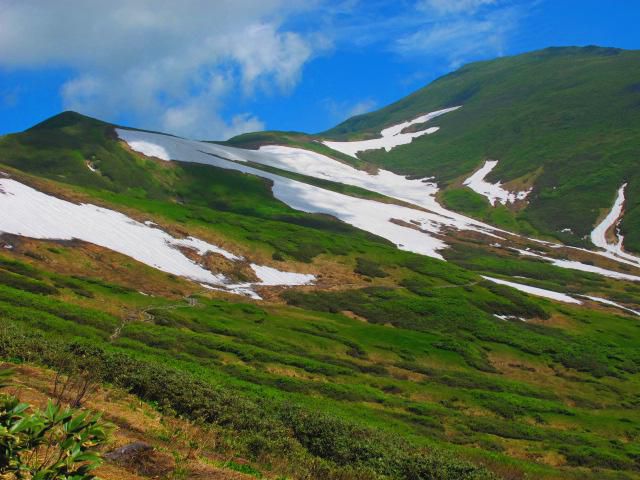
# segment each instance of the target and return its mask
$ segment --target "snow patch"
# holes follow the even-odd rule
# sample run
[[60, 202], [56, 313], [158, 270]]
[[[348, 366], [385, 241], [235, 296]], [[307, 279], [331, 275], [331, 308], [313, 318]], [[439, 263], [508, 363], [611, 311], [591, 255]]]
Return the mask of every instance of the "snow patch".
[[[171, 160], [201, 163], [221, 168], [235, 170], [269, 179], [273, 182], [273, 195], [295, 209], [307, 212], [328, 214], [356, 227], [387, 239], [394, 243], [398, 248], [441, 259], [440, 251], [448, 246], [442, 239], [443, 230], [447, 228], [476, 231], [500, 240], [496, 233], [504, 231], [450, 211], [439, 205], [435, 197], [438, 189], [436, 184], [425, 179], [414, 180], [383, 170], [373, 174], [361, 171], [323, 155], [301, 149], [281, 146], [264, 146], [257, 150], [248, 150], [147, 132], [117, 129], [117, 134], [135, 150], [141, 145], [154, 145], [166, 153]], [[352, 197], [257, 169], [244, 164], [249, 161], [341, 183], [362, 187], [417, 206], [429, 211]], [[640, 281], [639, 277], [573, 261], [553, 259], [529, 252], [531, 256], [539, 256], [559, 267], [591, 272], [622, 280]], [[531, 240], [555, 248], [560, 248], [565, 246], [532, 238]], [[630, 263], [622, 259], [616, 258], [621, 262]]]
[[640, 311], [634, 310], [630, 308], [626, 307], [615, 302], [604, 298], [594, 296], [580, 295], [583, 297], [591, 300], [597, 302], [607, 305], [615, 307], [634, 314], [640, 316]]
[[625, 183], [618, 189], [616, 198], [612, 207], [607, 215], [594, 229], [590, 235], [591, 240], [594, 245], [604, 250], [606, 255], [614, 259], [625, 260], [636, 266], [640, 266], [640, 258], [627, 253], [623, 249], [623, 237], [617, 228], [616, 231], [617, 242], [614, 244], [609, 243], [606, 235], [609, 230], [621, 221], [622, 217], [625, 198], [624, 193], [627, 183]]
[[252, 263], [251, 267], [260, 280], [260, 284], [265, 286], [269, 285], [273, 286], [280, 285], [306, 285], [311, 283], [315, 280], [315, 276], [311, 274], [307, 274], [284, 272], [271, 267], [258, 265]]
[[[440, 237], [441, 230], [446, 227], [478, 231], [494, 237], [495, 228], [447, 210], [440, 206], [435, 199], [437, 185], [421, 180], [412, 180], [383, 170], [376, 175], [372, 175], [313, 152], [285, 147], [263, 147], [259, 150], [247, 150], [210, 143], [193, 141], [160, 134], [118, 129], [117, 134], [135, 150], [141, 142], [146, 145], [153, 144], [164, 150], [172, 160], [201, 163], [251, 174], [272, 180], [274, 196], [295, 209], [311, 213], [324, 213], [335, 217], [356, 227], [387, 239], [402, 249], [437, 258], [443, 258], [438, 252], [447, 246]], [[429, 209], [428, 211], [352, 197], [260, 170], [244, 164], [249, 161], [259, 163], [366, 188]]]
[[508, 203], [514, 203], [519, 200], [524, 200], [531, 191], [531, 188], [525, 191], [511, 192], [503, 188], [500, 182], [493, 184], [486, 181], [485, 178], [495, 167], [499, 162], [495, 160], [487, 160], [483, 166], [464, 181], [463, 183], [474, 191], [486, 197], [492, 206], [495, 206], [496, 200], [505, 205]]
[[[594, 273], [615, 279], [633, 281], [640, 281], [640, 277], [635, 275], [627, 274], [592, 265], [585, 264], [577, 261], [571, 260], [559, 259], [547, 257], [529, 250], [523, 250], [515, 248], [510, 248], [513, 250], [524, 256], [530, 256], [542, 259], [551, 263], [555, 266], [562, 268], [570, 269], [587, 272]], [[588, 250], [578, 249], [591, 253], [596, 253]], [[562, 247], [560, 244], [558, 247]]]
[[559, 301], [567, 303], [578, 304], [582, 304], [582, 302], [565, 294], [557, 292], [536, 287], [534, 287], [518, 283], [512, 282], [483, 275], [482, 277], [497, 284], [506, 285], [526, 293]]
[[440, 128], [436, 126], [415, 132], [405, 133], [400, 133], [409, 126], [416, 124], [424, 123], [434, 118], [461, 108], [461, 106], [453, 107], [432, 112], [418, 117], [412, 120], [403, 122], [384, 129], [380, 132], [381, 138], [359, 141], [344, 142], [330, 141], [323, 141], [322, 143], [332, 149], [353, 157], [357, 159], [357, 153], [362, 151], [379, 149], [383, 148], [388, 152], [395, 147], [411, 143], [413, 139], [421, 136], [436, 133]]
[[514, 320], [526, 321], [526, 319], [525, 318], [511, 315], [508, 315], [492, 314], [497, 318], [505, 321]]
[[[121, 213], [91, 204], [76, 204], [51, 196], [11, 179], [0, 179], [0, 212], [7, 212], [0, 216], [0, 231], [31, 238], [64, 240], [79, 239], [121, 253], [159, 270], [196, 281], [203, 284], [214, 285], [226, 289], [229, 281], [224, 275], [212, 273], [183, 254], [178, 247], [194, 249], [201, 257], [209, 252], [218, 253], [236, 262], [243, 258], [207, 242], [193, 237], [179, 239], [158, 228], [137, 221]], [[265, 282], [243, 285], [243, 293], [257, 285], [291, 285], [308, 284], [314, 280], [314, 275], [288, 273], [256, 265], [257, 271], [264, 271]], [[280, 278], [285, 283], [277, 283]]]
[[161, 146], [157, 144], [144, 141], [134, 141], [130, 142], [127, 142], [132, 149], [145, 155], [150, 157], [154, 157], [158, 158], [162, 160], [169, 161], [170, 157], [166, 150]]
[[200, 256], [204, 255], [208, 252], [217, 253], [232, 261], [238, 261], [243, 260], [243, 257], [234, 254], [226, 250], [202, 240], [190, 236], [183, 239], [173, 239], [172, 244], [196, 250]]

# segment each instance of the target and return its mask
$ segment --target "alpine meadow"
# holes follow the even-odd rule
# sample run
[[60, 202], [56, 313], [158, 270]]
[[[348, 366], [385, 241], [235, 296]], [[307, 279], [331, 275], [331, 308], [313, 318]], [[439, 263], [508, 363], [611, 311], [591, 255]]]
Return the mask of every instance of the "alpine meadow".
[[149, 125], [122, 124], [67, 110], [19, 132], [0, 135], [0, 479], [55, 479], [488, 480], [640, 480], [640, 50], [586, 46], [547, 48], [463, 64], [392, 104], [351, 117], [320, 133], [269, 130], [241, 133], [223, 141], [149, 129]]

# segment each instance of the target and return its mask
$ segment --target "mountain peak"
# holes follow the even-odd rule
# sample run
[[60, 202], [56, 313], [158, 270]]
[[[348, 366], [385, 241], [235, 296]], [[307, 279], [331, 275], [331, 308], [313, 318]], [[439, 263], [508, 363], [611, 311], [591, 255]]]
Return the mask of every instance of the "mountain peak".
[[30, 131], [34, 130], [49, 129], [61, 128], [79, 124], [109, 125], [107, 122], [87, 116], [75, 111], [67, 110], [51, 117], [29, 128]]

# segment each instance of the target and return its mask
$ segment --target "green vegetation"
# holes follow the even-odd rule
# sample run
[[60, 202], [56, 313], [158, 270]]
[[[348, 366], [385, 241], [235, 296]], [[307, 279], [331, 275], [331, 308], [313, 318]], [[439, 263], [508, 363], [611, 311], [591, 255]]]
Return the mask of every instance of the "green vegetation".
[[[261, 303], [207, 290], [95, 246], [2, 236], [12, 246], [0, 255], [0, 360], [51, 367], [73, 388], [101, 384], [131, 392], [160, 411], [221, 432], [222, 441], [251, 465], [224, 458], [218, 465], [259, 478], [270, 477], [349, 480], [526, 479], [628, 480], [640, 477], [640, 354], [640, 329], [635, 318], [609, 307], [563, 305], [483, 280], [480, 275], [522, 279], [522, 283], [567, 293], [600, 295], [636, 308], [640, 294], [638, 285], [556, 267], [546, 262], [493, 247], [469, 232], [447, 237], [451, 247], [442, 251], [446, 262], [401, 251], [386, 241], [328, 217], [295, 211], [273, 197], [268, 180], [204, 165], [160, 161], [133, 154], [116, 139], [111, 125], [67, 112], [22, 133], [0, 138], [0, 164], [11, 176], [56, 195], [120, 210], [138, 219], [151, 219], [173, 234], [196, 236], [227, 247], [252, 261], [308, 263], [297, 268], [317, 274], [317, 285], [290, 289], [267, 289]], [[410, 173], [442, 173], [451, 186], [442, 191], [442, 201], [450, 207], [504, 227], [526, 233], [553, 233], [543, 216], [557, 207], [543, 201], [544, 195], [555, 195], [548, 175], [555, 175], [566, 216], [587, 212], [593, 220], [618, 188], [634, 134], [598, 136], [591, 125], [583, 135], [583, 107], [572, 110], [538, 87], [546, 82], [561, 93], [561, 83], [572, 77], [566, 102], [576, 102], [598, 82], [585, 73], [614, 66], [634, 53], [591, 49], [545, 52], [473, 65], [438, 81], [408, 101], [350, 121], [330, 133], [336, 136], [366, 136], [386, 125], [437, 108], [463, 102], [463, 109], [438, 119], [441, 132], [383, 155], [372, 151], [367, 160]], [[485, 199], [458, 185], [459, 176], [474, 169], [485, 157], [501, 160], [495, 178], [525, 180], [536, 173], [540, 194], [522, 211], [490, 207]], [[599, 162], [609, 162], [598, 180], [592, 170], [573, 180], [565, 178], [571, 164], [559, 145], [568, 139], [581, 149], [601, 145]], [[288, 132], [269, 132], [239, 136], [228, 143], [253, 148], [273, 142], [329, 153], [314, 137]], [[290, 177], [352, 195], [383, 200], [382, 196], [357, 188], [287, 173]], [[636, 188], [630, 179], [624, 229], [635, 223]], [[589, 190], [593, 181], [595, 203], [573, 206], [573, 191]], [[571, 133], [537, 145], [564, 117]], [[517, 74], [512, 81], [507, 73], [520, 66], [531, 77], [528, 84]], [[500, 124], [511, 116], [519, 132]], [[549, 114], [549, 104], [564, 110], [560, 117]], [[605, 74], [611, 85], [627, 80]], [[619, 109], [628, 96], [622, 94], [613, 105]]]
[[[101, 460], [96, 451], [107, 438], [105, 426], [101, 424], [99, 416], [63, 408], [50, 402], [44, 411], [34, 410], [27, 404], [21, 403], [17, 397], [0, 393], [0, 477], [5, 478], [27, 478], [37, 480], [57, 480], [61, 479], [90, 480], [98, 479], [90, 473], [99, 465]], [[0, 388], [7, 386], [8, 370], [0, 370]]]
[[[37, 293], [11, 285], [0, 286], [0, 311], [4, 322], [0, 334], [0, 358], [59, 367], [61, 356], [89, 360], [96, 380], [120, 386], [167, 411], [215, 424], [239, 441], [242, 454], [254, 461], [279, 458], [299, 467], [296, 474], [319, 478], [340, 478], [348, 473], [355, 478], [484, 478], [489, 474], [466, 463], [472, 461], [489, 466], [499, 476], [511, 470], [541, 478], [555, 478], [552, 467], [506, 457], [514, 438], [528, 454], [540, 459], [552, 453], [567, 458], [562, 478], [590, 478], [587, 472], [573, 472], [572, 466], [585, 465], [595, 470], [591, 478], [616, 478], [612, 471], [635, 472], [640, 424], [636, 407], [640, 360], [636, 347], [640, 333], [629, 318], [555, 305], [488, 282], [476, 283], [475, 276], [451, 265], [390, 249], [397, 257], [376, 262], [379, 269], [396, 276], [401, 265], [405, 288], [372, 288], [322, 293], [285, 292], [289, 301], [306, 309], [266, 304], [254, 305], [197, 297], [196, 307], [167, 310], [172, 300], [145, 297], [135, 291], [87, 278], [58, 275], [21, 261], [2, 259], [3, 268], [48, 285], [58, 284], [57, 292]], [[92, 308], [105, 303], [124, 305], [126, 311], [145, 310], [150, 318], [125, 323], [116, 339], [112, 335], [122, 320]], [[568, 328], [492, 318], [494, 312], [540, 319], [562, 316], [576, 320]], [[333, 312], [351, 310], [368, 323]], [[86, 306], [69, 304], [74, 297]]]
[[[628, 250], [640, 251], [640, 171], [638, 164], [640, 149], [640, 52], [587, 46], [583, 48], [552, 48], [516, 56], [466, 65], [395, 103], [375, 112], [355, 117], [322, 134], [326, 137], [345, 139], [377, 134], [383, 128], [441, 108], [462, 105], [461, 109], [433, 120], [432, 124], [442, 127], [437, 134], [417, 138], [411, 143], [386, 152], [380, 150], [361, 153], [361, 159], [405, 174], [436, 177], [439, 183], [445, 185], [468, 175], [487, 159], [500, 160], [488, 177], [489, 181], [520, 181], [540, 172], [521, 218], [541, 232], [580, 244], [604, 210], [612, 206], [617, 189], [628, 181], [625, 215], [621, 226]], [[505, 226], [510, 224], [502, 213], [490, 214], [473, 199], [452, 193], [445, 197], [449, 205]], [[570, 228], [574, 235], [561, 235], [561, 229]]]
[[487, 198], [467, 188], [451, 188], [444, 191], [441, 196], [443, 205], [452, 210], [457, 211], [507, 230], [526, 235], [535, 236], [539, 233], [530, 225], [525, 216], [519, 213], [515, 213], [500, 203], [493, 207], [490, 204]]

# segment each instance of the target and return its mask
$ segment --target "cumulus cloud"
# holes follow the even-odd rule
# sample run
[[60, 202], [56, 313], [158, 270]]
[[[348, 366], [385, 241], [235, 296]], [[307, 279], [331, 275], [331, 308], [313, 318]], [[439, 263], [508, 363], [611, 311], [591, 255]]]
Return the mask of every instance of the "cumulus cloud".
[[219, 138], [263, 127], [262, 122], [250, 114], [240, 114], [226, 120], [219, 112], [234, 98], [241, 99], [261, 91], [286, 94], [299, 81], [303, 67], [314, 53], [309, 38], [299, 32], [289, 31], [283, 26], [287, 18], [309, 7], [313, 2], [274, 0], [221, 0], [213, 2], [205, 0], [112, 0], [108, 2], [87, 2], [83, 0], [61, 0], [57, 2], [44, 2], [36, 0], [0, 1], [0, 66], [7, 68], [28, 68], [65, 67], [76, 73], [63, 85], [61, 92], [65, 107], [88, 114], [115, 120], [124, 114], [143, 126], [201, 138]]

